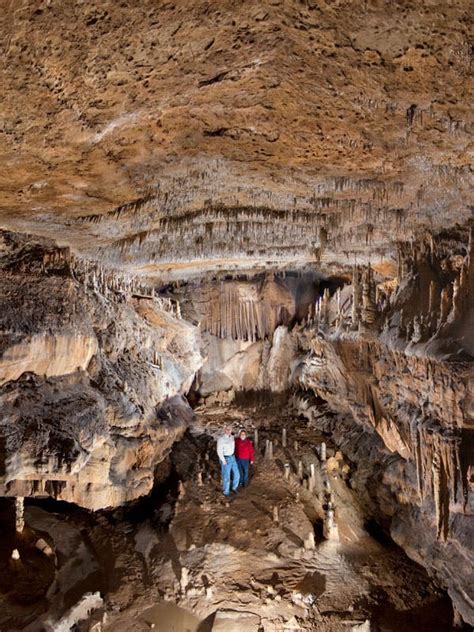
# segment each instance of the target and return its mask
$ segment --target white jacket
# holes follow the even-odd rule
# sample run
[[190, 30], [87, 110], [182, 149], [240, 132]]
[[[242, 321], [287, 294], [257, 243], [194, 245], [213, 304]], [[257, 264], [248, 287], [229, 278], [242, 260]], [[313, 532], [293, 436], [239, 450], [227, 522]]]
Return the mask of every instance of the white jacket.
[[235, 446], [235, 442], [234, 437], [223, 434], [218, 438], [217, 443], [217, 453], [221, 463], [225, 463], [225, 457], [230, 456], [234, 454]]

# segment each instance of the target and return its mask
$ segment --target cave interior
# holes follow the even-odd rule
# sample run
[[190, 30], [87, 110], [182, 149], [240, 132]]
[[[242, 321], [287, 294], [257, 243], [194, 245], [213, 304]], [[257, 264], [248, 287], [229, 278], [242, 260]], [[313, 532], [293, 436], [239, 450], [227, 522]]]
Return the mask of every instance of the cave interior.
[[[472, 13], [466, 0], [416, 2], [375, 0], [141, 1], [1, 0], [2, 49], [0, 267], [0, 631], [29, 632], [278, 632], [302, 630], [328, 632], [438, 632], [473, 629], [474, 623], [474, 226], [472, 191]], [[225, 497], [216, 443], [228, 425], [236, 437], [244, 428], [256, 448], [248, 485]]]

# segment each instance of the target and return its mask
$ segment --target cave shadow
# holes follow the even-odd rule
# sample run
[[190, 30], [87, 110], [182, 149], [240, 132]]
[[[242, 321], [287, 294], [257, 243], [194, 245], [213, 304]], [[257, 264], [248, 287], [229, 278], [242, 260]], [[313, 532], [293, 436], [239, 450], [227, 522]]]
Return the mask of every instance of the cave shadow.
[[204, 620], [200, 623], [197, 629], [197, 632], [212, 632], [213, 627], [216, 614], [216, 612], [213, 612]]

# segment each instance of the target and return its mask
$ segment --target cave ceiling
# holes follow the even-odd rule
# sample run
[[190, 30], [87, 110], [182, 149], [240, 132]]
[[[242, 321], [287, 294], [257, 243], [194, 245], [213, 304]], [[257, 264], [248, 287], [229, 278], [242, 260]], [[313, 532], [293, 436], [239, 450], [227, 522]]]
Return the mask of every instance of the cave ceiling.
[[472, 127], [471, 22], [470, 1], [435, 2], [327, 0], [192, 1], [118, 1], [1, 0], [2, 59], [0, 221], [2, 227], [52, 238], [79, 256], [135, 273], [164, 277], [213, 270], [291, 267], [338, 262], [353, 263], [394, 258], [395, 243], [471, 221]]

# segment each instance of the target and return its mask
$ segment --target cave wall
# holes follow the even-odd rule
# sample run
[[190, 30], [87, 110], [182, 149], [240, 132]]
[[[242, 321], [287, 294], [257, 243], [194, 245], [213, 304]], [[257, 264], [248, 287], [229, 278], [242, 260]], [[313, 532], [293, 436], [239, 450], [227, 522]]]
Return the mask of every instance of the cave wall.
[[[471, 350], [474, 323], [466, 321], [465, 314], [472, 309], [472, 238], [466, 234], [462, 254], [456, 255], [440, 237], [436, 248], [419, 245], [407, 255], [406, 245], [401, 245], [399, 272], [396, 285], [376, 281], [373, 269], [354, 269], [350, 301], [343, 303], [340, 294], [323, 298], [316, 307], [314, 318], [295, 332], [300, 348], [308, 352], [295, 373], [296, 384], [324, 399], [345, 430], [332, 426], [329, 430], [357, 462], [367, 459], [372, 470], [378, 472], [377, 485], [372, 484], [370, 493], [381, 516], [390, 517], [389, 526], [393, 538], [411, 556], [434, 573], [447, 588], [455, 605], [465, 620], [472, 623], [474, 610], [472, 536], [472, 514], [474, 498], [474, 374]], [[317, 406], [309, 415], [304, 404], [301, 408], [310, 419], [317, 417]], [[357, 438], [350, 431], [350, 426], [359, 428]], [[357, 441], [365, 447], [358, 454]]]
[[1, 448], [0, 493], [6, 495], [49, 495], [94, 509], [117, 505], [149, 493], [153, 485], [156, 465], [166, 457], [173, 443], [184, 432], [190, 414], [189, 407], [182, 397], [189, 389], [195, 374], [202, 364], [198, 329], [177, 316], [166, 302], [131, 294], [126, 297], [112, 289], [100, 292], [78, 262], [73, 263], [68, 254], [51, 243], [3, 232], [0, 325], [1, 330], [0, 363]]

